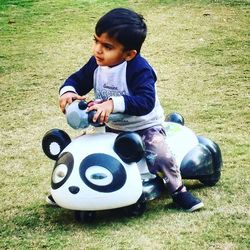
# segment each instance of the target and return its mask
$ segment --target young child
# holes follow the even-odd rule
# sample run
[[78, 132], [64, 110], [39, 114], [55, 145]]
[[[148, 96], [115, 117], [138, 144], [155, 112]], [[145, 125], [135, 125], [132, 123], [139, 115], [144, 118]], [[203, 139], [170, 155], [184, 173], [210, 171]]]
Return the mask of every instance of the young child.
[[[182, 182], [180, 171], [175, 162], [168, 147], [165, 142], [165, 132], [162, 124], [164, 120], [164, 114], [157, 95], [156, 88], [156, 84], [157, 78], [154, 70], [149, 64], [140, 54], [141, 47], [146, 37], [147, 31], [147, 27], [142, 16], [131, 10], [123, 8], [117, 8], [110, 11], [102, 17], [97, 23], [95, 29], [93, 51], [93, 55], [85, 65], [78, 71], [70, 76], [60, 88], [60, 99], [59, 101], [61, 110], [65, 113], [65, 106], [76, 99], [85, 99], [85, 95], [94, 88], [95, 98], [105, 100], [104, 102], [89, 107], [89, 110], [97, 110], [93, 120], [94, 122], [98, 121], [102, 124], [105, 123], [106, 131], [117, 133], [123, 131], [133, 131], [138, 133], [142, 138], [145, 145], [146, 151], [153, 152], [156, 157], [153, 164], [148, 163], [150, 172], [161, 176], [165, 181], [168, 191], [172, 197], [174, 202], [184, 209], [191, 212], [199, 209], [204, 206], [202, 202], [187, 191]], [[108, 118], [111, 113], [119, 113], [124, 114], [124, 119], [114, 122], [108, 121]], [[53, 203], [53, 198], [49, 196], [51, 200]]]

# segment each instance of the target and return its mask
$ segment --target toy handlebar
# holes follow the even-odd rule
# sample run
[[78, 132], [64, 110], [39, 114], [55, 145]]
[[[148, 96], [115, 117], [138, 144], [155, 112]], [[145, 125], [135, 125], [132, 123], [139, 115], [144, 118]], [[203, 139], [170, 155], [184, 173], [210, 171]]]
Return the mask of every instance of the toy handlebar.
[[[96, 112], [95, 110], [87, 112], [88, 103], [85, 101], [75, 101], [69, 105], [66, 109], [66, 116], [67, 122], [72, 128], [77, 129], [82, 129], [86, 128], [90, 125], [97, 127], [102, 126], [97, 120], [97, 122], [93, 122], [93, 118]], [[121, 119], [121, 114], [110, 114], [109, 119], [109, 121], [117, 121]]]

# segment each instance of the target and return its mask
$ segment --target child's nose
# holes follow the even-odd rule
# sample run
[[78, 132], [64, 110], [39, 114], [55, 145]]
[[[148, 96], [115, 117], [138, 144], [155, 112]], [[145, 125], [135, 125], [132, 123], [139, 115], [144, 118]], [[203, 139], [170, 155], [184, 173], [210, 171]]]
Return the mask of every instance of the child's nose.
[[94, 50], [97, 54], [101, 54], [102, 52], [102, 48], [100, 44], [96, 44]]

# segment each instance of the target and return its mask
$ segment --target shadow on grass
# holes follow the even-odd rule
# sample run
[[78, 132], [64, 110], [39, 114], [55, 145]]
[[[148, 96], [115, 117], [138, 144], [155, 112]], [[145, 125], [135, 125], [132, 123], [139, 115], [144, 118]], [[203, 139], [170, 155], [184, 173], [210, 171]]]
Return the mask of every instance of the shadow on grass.
[[[115, 209], [100, 211], [96, 211], [96, 219], [90, 223], [82, 223], [77, 221], [75, 217], [75, 211], [57, 207], [53, 207], [46, 204], [34, 203], [27, 207], [20, 210], [9, 219], [2, 219], [2, 225], [4, 225], [1, 231], [3, 231], [7, 234], [17, 233], [21, 230], [24, 231], [37, 230], [41, 229], [53, 231], [61, 230], [66, 232], [73, 227], [82, 227], [90, 229], [95, 229], [99, 227], [105, 227], [111, 225], [121, 225], [138, 222], [140, 220], [149, 220], [153, 218], [163, 211], [171, 213], [175, 213], [180, 211], [172, 201], [171, 197], [165, 191], [161, 197], [152, 201], [148, 201], [146, 205], [147, 206], [146, 210], [142, 216], [129, 216], [124, 212], [124, 208]], [[198, 182], [185, 181], [185, 184], [190, 191], [194, 191], [209, 188]]]
[[[75, 211], [64, 209], [65, 208], [55, 207], [43, 206], [47, 214], [47, 218], [49, 218], [52, 223], [57, 223], [67, 225], [83, 225], [88, 228], [95, 228], [101, 226], [106, 226], [112, 224], [126, 224], [134, 221], [148, 219], [157, 216], [157, 214], [163, 211], [169, 210], [168, 213], [175, 213], [181, 210], [173, 203], [171, 198], [167, 191], [164, 191], [161, 197], [146, 203], [146, 210], [143, 215], [139, 216], [128, 216], [126, 213], [125, 208], [112, 209], [108, 210], [96, 211], [96, 218], [93, 222], [87, 223], [81, 223], [76, 220], [75, 215]], [[185, 180], [185, 185], [188, 190], [192, 191], [203, 190], [211, 187], [204, 186], [203, 184], [197, 181], [191, 180]]]
[[[75, 215], [75, 211], [69, 210], [63, 208], [57, 207], [51, 207], [44, 205], [44, 210], [48, 213], [47, 216], [53, 223], [66, 224], [64, 225], [71, 224], [69, 225], [76, 224], [84, 224], [85, 227], [94, 228], [97, 226], [105, 226], [109, 224], [121, 224], [128, 223], [131, 221], [139, 220], [147, 218], [148, 219], [157, 216], [158, 213], [162, 211], [166, 212], [166, 209], [170, 211], [167, 212], [174, 213], [181, 211], [172, 201], [171, 196], [167, 192], [167, 190], [163, 191], [163, 192], [161, 197], [146, 203], [146, 210], [143, 215], [139, 216], [130, 216], [126, 214], [126, 208], [122, 208], [112, 209], [108, 210], [96, 211], [96, 218], [93, 222], [89, 223], [81, 223], [76, 220]], [[197, 191], [206, 189], [211, 188], [204, 185], [198, 181], [194, 180], [184, 180], [185, 185], [189, 191]]]
[[82, 223], [77, 221], [75, 217], [75, 211], [66, 209], [59, 207], [53, 207], [46, 204], [32, 204], [31, 206], [24, 208], [10, 218], [1, 220], [1, 224], [5, 226], [0, 230], [0, 231], [4, 231], [6, 236], [12, 234], [19, 235], [21, 231], [24, 232], [42, 229], [47, 231], [48, 230], [51, 232], [61, 230], [59, 231], [65, 232], [69, 231], [74, 227], [84, 226], [84, 228], [95, 229], [101, 226], [105, 226], [113, 224], [125, 224], [134, 219], [139, 219], [142, 217], [129, 217], [125, 215], [123, 209], [115, 209], [100, 211], [96, 212], [97, 217], [93, 222], [89, 223]]

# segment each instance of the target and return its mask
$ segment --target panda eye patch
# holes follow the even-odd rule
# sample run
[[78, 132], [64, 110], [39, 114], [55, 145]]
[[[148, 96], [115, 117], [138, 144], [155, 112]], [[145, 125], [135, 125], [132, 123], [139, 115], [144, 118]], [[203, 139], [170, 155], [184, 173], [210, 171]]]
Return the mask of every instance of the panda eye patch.
[[118, 190], [123, 187], [125, 183], [127, 178], [125, 169], [121, 162], [112, 156], [107, 154], [99, 153], [94, 153], [96, 154], [91, 154], [86, 157], [82, 161], [80, 165], [79, 172], [81, 178], [84, 183], [93, 190], [106, 193], [113, 192]]
[[64, 152], [59, 158], [55, 164], [51, 179], [51, 185], [52, 189], [56, 189], [60, 187], [66, 182], [70, 175], [73, 169], [74, 161], [73, 155], [69, 152]]

